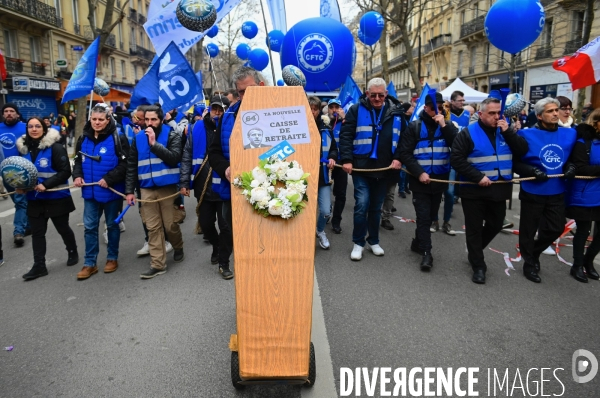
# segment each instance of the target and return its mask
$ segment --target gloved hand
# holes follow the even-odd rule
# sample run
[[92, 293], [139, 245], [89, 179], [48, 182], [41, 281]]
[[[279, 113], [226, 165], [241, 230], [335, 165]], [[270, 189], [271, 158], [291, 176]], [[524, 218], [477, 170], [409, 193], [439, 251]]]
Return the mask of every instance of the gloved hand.
[[576, 166], [572, 163], [568, 163], [564, 172], [564, 178], [569, 179], [574, 179], [576, 175]]
[[538, 168], [534, 168], [533, 170], [534, 176], [537, 182], [538, 181], [544, 182], [546, 181], [550, 178], [548, 176], [545, 172]]

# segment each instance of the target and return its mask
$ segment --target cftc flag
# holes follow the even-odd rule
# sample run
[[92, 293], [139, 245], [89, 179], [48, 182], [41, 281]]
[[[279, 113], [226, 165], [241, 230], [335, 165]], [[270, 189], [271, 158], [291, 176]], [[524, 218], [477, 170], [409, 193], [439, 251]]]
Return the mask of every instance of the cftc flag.
[[421, 95], [418, 100], [416, 104], [415, 109], [412, 115], [411, 114], [410, 122], [411, 122], [417, 119], [422, 111], [425, 104], [425, 98], [428, 93], [429, 95], [430, 88], [429, 86], [426, 82], [425, 85], [422, 89]]
[[337, 0], [320, 0], [320, 17], [325, 17], [334, 19], [339, 22], [343, 22], [341, 20], [341, 14], [339, 9], [339, 5]]
[[271, 16], [271, 20], [274, 30], [279, 30], [285, 34], [287, 31], [286, 15], [285, 4], [284, 0], [267, 0], [266, 2]]
[[393, 81], [390, 81], [390, 82], [387, 87], [388, 95], [393, 97], [397, 99], [397, 94]]
[[94, 40], [94, 41], [88, 48], [76, 66], [65, 90], [62, 99], [62, 103], [88, 95], [93, 90], [99, 50], [99, 46], [100, 36]]
[[341, 103], [341, 106], [346, 112], [349, 107], [358, 102], [362, 94], [360, 89], [350, 75], [348, 75], [344, 84], [338, 96]]

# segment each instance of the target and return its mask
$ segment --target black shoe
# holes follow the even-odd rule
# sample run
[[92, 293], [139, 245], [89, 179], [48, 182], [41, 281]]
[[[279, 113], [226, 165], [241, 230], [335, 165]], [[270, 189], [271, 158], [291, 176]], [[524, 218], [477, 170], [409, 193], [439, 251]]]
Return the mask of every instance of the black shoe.
[[459, 202], [459, 197], [457, 196], [456, 195], [453, 199], [453, 203], [456, 204], [460, 203]]
[[433, 265], [433, 258], [430, 252], [425, 252], [424, 251], [422, 260], [420, 265], [421, 271], [422, 271], [426, 272], [431, 270]]
[[525, 264], [523, 268], [524, 276], [529, 280], [536, 283], [541, 283], [541, 279], [535, 269], [535, 265], [531, 265]]
[[410, 195], [412, 193], [410, 189], [407, 187], [406, 187], [404, 192], [408, 195]]
[[234, 276], [233, 272], [230, 269], [228, 265], [227, 266], [223, 265], [220, 265], [219, 267], [219, 271], [221, 274], [222, 278], [228, 280], [228, 279], [232, 279]]
[[382, 220], [381, 223], [381, 227], [387, 230], [394, 230], [394, 227], [390, 221], [391, 220]]
[[34, 264], [30, 271], [22, 276], [25, 281], [28, 281], [36, 279], [40, 277], [48, 275], [48, 272], [46, 266], [44, 265], [39, 266]]
[[595, 269], [592, 262], [588, 264], [583, 266], [586, 272], [587, 278], [595, 280], [600, 280], [600, 277], [598, 273]]
[[534, 269], [536, 273], [540, 273], [541, 267], [539, 260], [536, 260], [534, 264]]
[[149, 270], [141, 274], [140, 277], [143, 279], [150, 279], [155, 277], [155, 276], [163, 274], [167, 272], [166, 268], [161, 270], [153, 268], [150, 268]]
[[424, 253], [419, 247], [417, 240], [413, 238], [412, 240], [411, 247], [411, 251], [415, 252], [421, 255], [422, 257], [424, 254]]
[[514, 224], [506, 219], [504, 219], [503, 222], [502, 229], [509, 229], [514, 227]]
[[79, 258], [77, 250], [72, 250], [74, 251], [69, 251], [68, 259], [67, 262], [67, 266], [72, 266], [78, 263], [79, 262]]
[[573, 265], [570, 271], [570, 275], [576, 280], [583, 283], [587, 283], [588, 281], [588, 277], [587, 279], [585, 272], [584, 274], [584, 269], [582, 265], [577, 266]]
[[184, 258], [184, 253], [183, 249], [174, 249], [174, 261], [177, 262], [182, 262]]
[[213, 251], [210, 258], [211, 264], [218, 264], [218, 256], [219, 252], [218, 247], [214, 246], [213, 249]]
[[25, 236], [29, 236], [33, 233], [32, 232], [31, 228], [26, 228], [25, 231], [24, 236], [27, 237]]
[[391, 212], [395, 212], [398, 210], [394, 207], [392, 207]]
[[406, 198], [406, 193], [401, 191], [399, 193], [398, 191], [398, 196], [402, 198]]
[[334, 233], [336, 234], [340, 234], [342, 231], [341, 226], [337, 225], [333, 225], [332, 228]]
[[485, 284], [485, 271], [481, 269], [477, 269], [479, 270], [475, 270], [473, 274], [472, 281], [477, 284]]
[[14, 243], [16, 247], [22, 247], [24, 244], [24, 236], [20, 234], [16, 234], [14, 237]]

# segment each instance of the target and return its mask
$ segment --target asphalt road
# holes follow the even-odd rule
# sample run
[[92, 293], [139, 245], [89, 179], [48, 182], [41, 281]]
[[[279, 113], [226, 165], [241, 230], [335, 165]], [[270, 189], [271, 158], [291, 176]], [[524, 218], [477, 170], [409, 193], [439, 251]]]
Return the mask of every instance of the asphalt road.
[[[339, 397], [341, 368], [365, 368], [370, 380], [380, 368], [391, 367], [389, 391], [394, 388], [393, 369], [406, 368], [406, 380], [413, 368], [476, 368], [474, 390], [481, 396], [535, 396], [550, 395], [573, 398], [600, 396], [600, 375], [587, 384], [574, 383], [571, 373], [572, 355], [578, 349], [586, 349], [600, 357], [599, 282], [580, 284], [568, 275], [569, 267], [550, 256], [542, 258], [541, 284], [533, 284], [522, 277], [522, 262], [513, 263], [516, 271], [508, 271], [502, 255], [487, 251], [488, 276], [486, 285], [473, 285], [465, 251], [464, 235], [449, 236], [437, 231], [433, 236], [434, 269], [429, 274], [419, 271], [420, 257], [408, 249], [415, 225], [394, 219], [395, 231], [381, 230], [381, 243], [386, 255], [378, 258], [366, 251], [361, 262], [350, 261], [353, 199], [351, 187], [340, 235], [334, 235], [327, 226], [331, 250], [316, 249], [316, 278], [312, 337], [317, 353], [317, 383], [312, 390], [294, 386], [252, 386], [238, 392], [231, 386], [229, 336], [236, 331], [234, 281], [223, 281], [209, 260], [211, 248], [193, 233], [193, 200], [187, 200], [188, 218], [182, 226], [185, 236], [185, 261], [176, 265], [169, 254], [168, 272], [151, 280], [141, 280], [138, 275], [149, 266], [149, 258], [136, 258], [144, 239], [138, 212], [129, 210], [125, 218], [127, 230], [122, 236], [118, 271], [112, 274], [99, 273], [86, 281], [77, 281], [75, 276], [81, 266], [67, 267], [64, 245], [53, 227], [48, 227], [48, 276], [27, 283], [20, 278], [32, 264], [31, 239], [27, 238], [24, 248], [12, 248], [12, 202], [0, 200], [0, 223], [6, 264], [0, 268], [0, 348], [14, 346], [13, 351], [0, 351], [0, 397]], [[81, 255], [84, 251], [82, 219], [83, 203], [78, 190], [73, 190], [77, 209], [71, 216], [71, 225], [76, 233]], [[490, 246], [515, 257], [516, 235], [501, 233]], [[415, 218], [410, 197], [396, 200], [397, 216]], [[360, 396], [384, 396], [378, 377], [373, 395], [369, 395], [362, 375]], [[457, 205], [451, 222], [458, 231], [463, 223], [462, 206]], [[518, 199], [506, 216], [518, 226]], [[566, 260], [571, 260], [571, 248], [563, 247], [561, 253]], [[459, 389], [466, 389], [466, 375], [458, 378]], [[502, 389], [493, 381], [494, 370], [500, 382], [507, 376]], [[418, 392], [407, 389], [404, 396], [419, 396]], [[440, 396], [460, 396], [456, 389]], [[105, 245], [101, 243], [100, 264], [105, 255]], [[349, 396], [359, 396], [356, 387]]]

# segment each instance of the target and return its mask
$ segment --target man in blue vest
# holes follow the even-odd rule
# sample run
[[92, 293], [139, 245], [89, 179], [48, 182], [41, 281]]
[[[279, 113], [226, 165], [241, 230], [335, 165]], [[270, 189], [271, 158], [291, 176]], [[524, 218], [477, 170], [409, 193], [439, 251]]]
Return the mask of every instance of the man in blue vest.
[[[209, 146], [209, 163], [219, 177], [213, 178], [213, 189], [218, 192], [223, 202], [223, 216], [229, 227], [230, 234], [222, 237], [233, 242], [232, 231], [231, 195], [230, 186], [231, 177], [229, 147], [229, 141], [234, 125], [237, 114], [247, 88], [253, 86], [264, 86], [264, 80], [259, 72], [249, 67], [242, 67], [235, 71], [232, 77], [237, 91], [239, 95], [239, 101], [227, 109], [217, 127], [215, 135]], [[233, 273], [230, 269], [229, 263], [225, 264], [219, 264], [219, 270], [223, 278], [230, 279], [233, 277]]]
[[156, 200], [156, 202], [147, 202], [142, 204], [141, 211], [142, 217], [148, 230], [148, 242], [151, 259], [151, 269], [139, 276], [143, 279], [149, 279], [166, 272], [166, 257], [164, 228], [174, 249], [174, 262], [181, 262], [184, 258], [182, 234], [179, 225], [175, 220], [175, 208], [173, 199], [159, 200], [159, 199], [176, 194], [179, 181], [179, 164], [182, 153], [182, 136], [167, 125], [163, 125], [164, 114], [160, 105], [147, 106], [145, 113], [145, 123], [147, 127], [144, 132], [137, 134], [131, 146], [128, 160], [125, 193], [126, 191], [128, 204], [135, 204], [134, 191], [139, 181], [141, 200]]
[[438, 212], [441, 201], [442, 194], [447, 188], [447, 183], [431, 182], [431, 179], [448, 181], [450, 170], [450, 148], [457, 133], [456, 127], [447, 119], [444, 112], [442, 95], [438, 92], [433, 99], [429, 93], [425, 99], [425, 105], [418, 119], [411, 122], [403, 133], [400, 148], [400, 159], [409, 172], [409, 182], [413, 195], [413, 203], [416, 214], [416, 235], [411, 244], [411, 250], [422, 255], [422, 260], [420, 266], [422, 271], [430, 271], [433, 265], [431, 234], [432, 217]]
[[485, 283], [487, 269], [483, 251], [501, 230], [506, 212], [506, 201], [512, 197], [512, 183], [491, 183], [497, 181], [512, 181], [512, 157], [520, 157], [528, 151], [527, 141], [516, 133], [500, 115], [501, 101], [495, 98], [487, 98], [481, 104], [478, 121], [463, 129], [453, 142], [451, 154], [451, 166], [457, 171], [462, 181], [470, 181], [478, 185], [465, 184], [461, 186], [460, 192], [465, 220], [468, 258], [473, 270], [472, 282], [479, 284]]
[[[566, 179], [574, 178], [576, 173], [575, 164], [567, 162], [577, 139], [577, 134], [575, 129], [558, 126], [560, 101], [552, 98], [545, 98], [535, 103], [534, 108], [538, 123], [531, 128], [517, 131], [528, 143], [529, 149], [519, 162], [515, 162], [513, 170], [522, 177], [536, 177], [536, 181], [522, 181], [520, 190], [521, 210], [519, 234], [519, 246], [524, 262], [523, 272], [527, 279], [536, 283], [541, 283], [539, 255], [558, 238], [564, 230], [565, 220], [565, 203]], [[548, 178], [549, 174], [564, 174], [564, 178]], [[536, 231], [538, 235], [535, 240]]]
[[[13, 156], [20, 156], [16, 147], [16, 140], [26, 133], [26, 124], [20, 120], [21, 115], [17, 106], [12, 103], [7, 103], [2, 106], [2, 111], [3, 121], [0, 125], [0, 141], [5, 158]], [[27, 214], [27, 198], [25, 194], [15, 194], [9, 195], [15, 206], [15, 211], [13, 223], [14, 225], [14, 243], [16, 247], [22, 247], [24, 243], [24, 237], [31, 233], [29, 226]], [[5, 185], [8, 192], [13, 192], [15, 188]]]
[[[346, 195], [348, 183], [348, 174], [341, 168], [337, 167], [332, 170], [333, 188], [334, 202], [331, 222], [333, 231], [336, 234], [340, 234], [342, 230], [341, 227], [342, 213], [344, 209], [346, 200]], [[337, 163], [339, 164], [340, 160], [339, 153], [339, 139], [340, 131], [345, 117], [345, 113], [342, 107], [339, 99], [331, 99], [328, 103], [328, 113], [330, 120], [330, 125], [335, 141], [338, 146], [338, 156]]]
[[[381, 210], [387, 190], [389, 180], [396, 178], [401, 165], [398, 147], [403, 120], [402, 110], [397, 100], [387, 96], [387, 83], [382, 78], [374, 78], [368, 82], [366, 91], [357, 103], [349, 108], [340, 132], [340, 155], [344, 170], [353, 177], [355, 203], [352, 239], [354, 245], [350, 256], [353, 261], [360, 261], [365, 245], [375, 256], [384, 256], [384, 250], [379, 244], [379, 227], [381, 219]], [[389, 167], [393, 170], [371, 171], [353, 171], [353, 169], [384, 169]]]
[[[218, 193], [213, 190], [211, 184], [213, 177], [218, 178], [218, 176], [214, 171], [210, 171], [210, 166], [207, 160], [207, 148], [214, 136], [218, 123], [229, 103], [228, 97], [216, 95], [211, 99], [210, 112], [205, 115], [203, 119], [194, 123], [192, 130], [188, 135], [184, 149], [181, 163], [180, 192], [188, 197], [190, 189], [194, 189], [194, 195], [199, 203], [198, 216], [198, 223], [202, 230], [204, 235], [213, 248], [210, 260], [211, 264], [229, 264], [232, 249], [231, 234], [229, 227], [222, 214], [223, 201]], [[224, 279], [231, 279], [234, 274], [221, 274]], [[215, 220], [219, 226], [219, 233], [215, 227]]]

